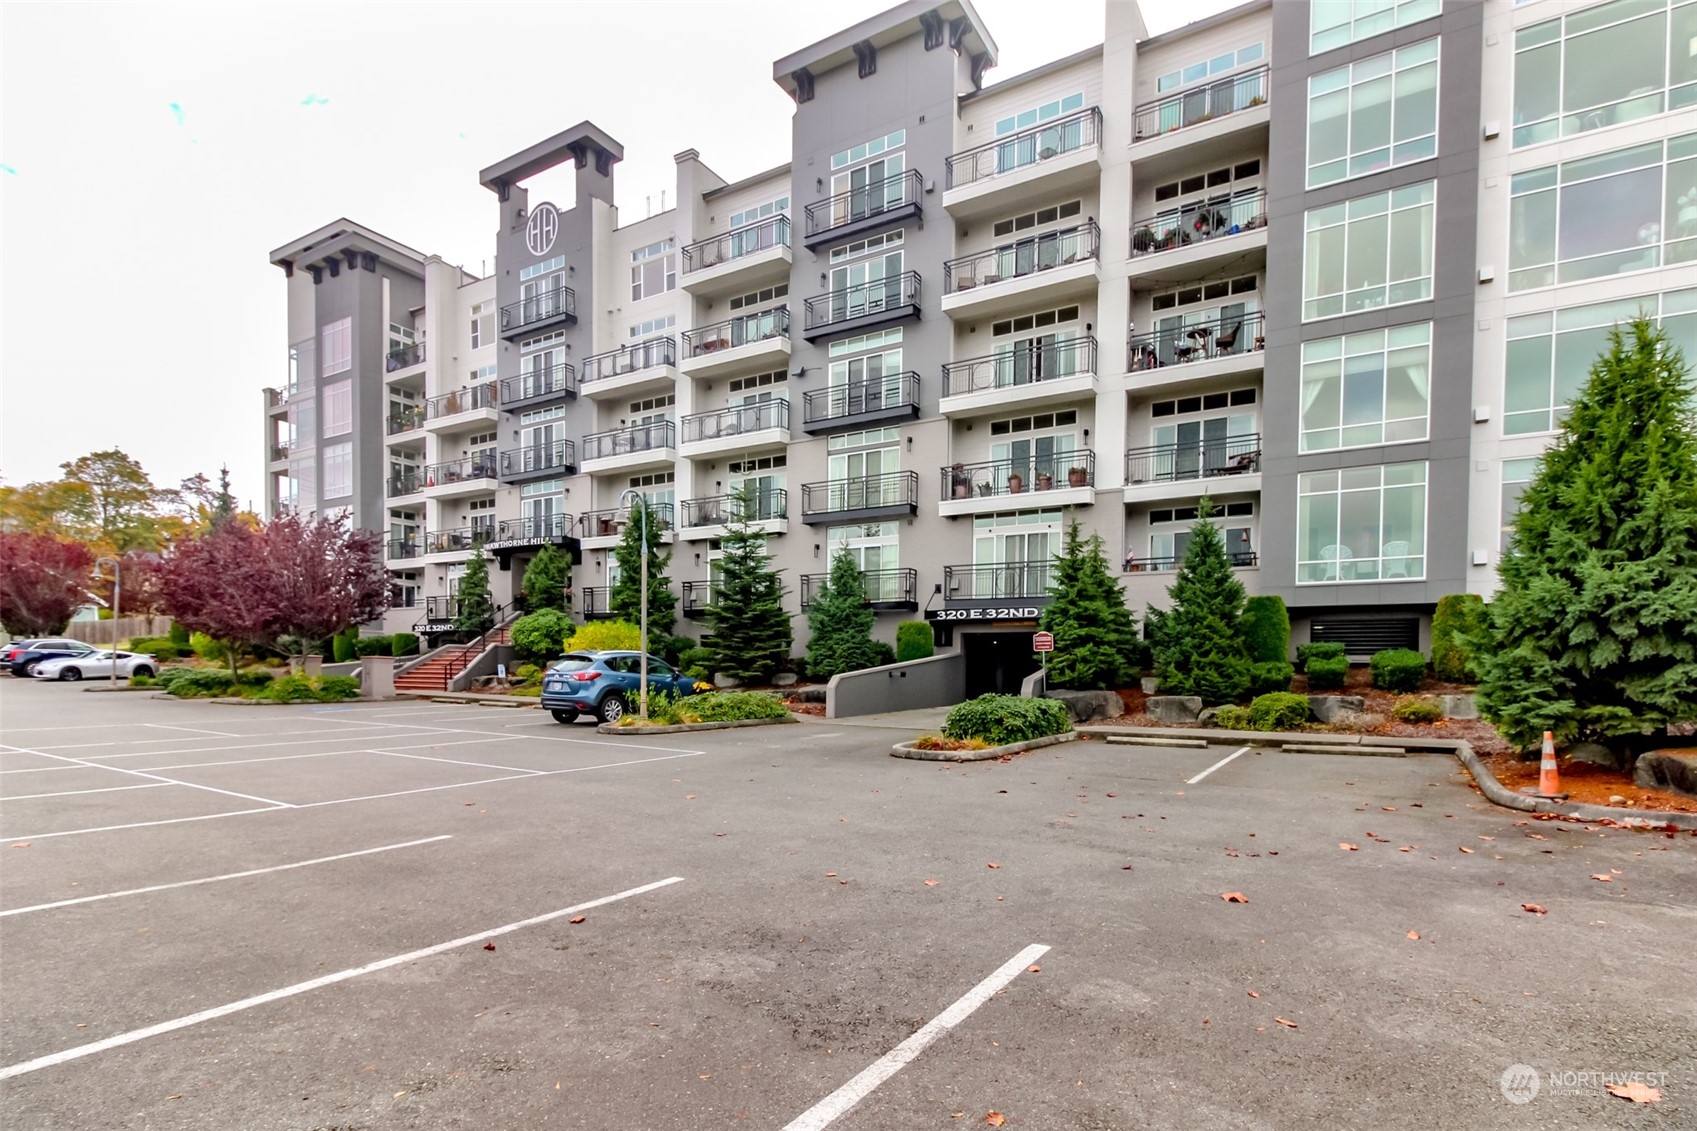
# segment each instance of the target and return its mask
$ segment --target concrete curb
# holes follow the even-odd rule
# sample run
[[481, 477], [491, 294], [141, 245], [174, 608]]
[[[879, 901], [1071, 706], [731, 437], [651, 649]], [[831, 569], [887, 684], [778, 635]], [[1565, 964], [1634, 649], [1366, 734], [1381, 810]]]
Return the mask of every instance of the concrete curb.
[[1267, 732], [1191, 727], [1144, 727], [1083, 725], [1078, 728], [1083, 733], [1105, 736], [1121, 735], [1160, 738], [1203, 739], [1213, 745], [1337, 747], [1336, 753], [1374, 754], [1374, 748], [1424, 752], [1453, 753], [1466, 743], [1455, 740], [1394, 736], [1378, 736], [1321, 732]]
[[891, 748], [891, 757], [927, 761], [962, 762], [983, 761], [1078, 739], [1080, 733], [1076, 730], [1067, 733], [977, 750], [915, 750], [911, 743], [898, 743]]
[[102, 683], [96, 686], [85, 686], [80, 689], [84, 692], [93, 693], [128, 692], [142, 692], [155, 691], [156, 688], [144, 686], [140, 687], [132, 686], [122, 683], [114, 687]]
[[1608, 820], [1632, 827], [1670, 826], [1681, 830], [1697, 830], [1697, 813], [1629, 809], [1578, 803], [1561, 802], [1520, 794], [1500, 784], [1464, 741], [1457, 752], [1458, 758], [1474, 779], [1487, 799], [1500, 806], [1524, 812], [1552, 814], [1588, 821]]
[[397, 690], [394, 699], [399, 700], [412, 700], [433, 702], [478, 704], [514, 708], [540, 708], [540, 697], [493, 695], [438, 691], [419, 691]]
[[708, 722], [652, 726], [620, 726], [616, 724], [598, 724], [597, 733], [628, 737], [633, 736], [697, 732], [757, 726], [790, 724], [797, 721], [792, 715], [781, 718], [773, 718]]

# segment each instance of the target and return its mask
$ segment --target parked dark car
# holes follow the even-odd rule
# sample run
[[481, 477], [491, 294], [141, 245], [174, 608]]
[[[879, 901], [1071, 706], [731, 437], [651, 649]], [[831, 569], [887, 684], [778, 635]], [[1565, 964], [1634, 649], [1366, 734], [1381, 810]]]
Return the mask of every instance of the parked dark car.
[[86, 655], [97, 650], [84, 642], [63, 638], [43, 638], [27, 642], [28, 646], [18, 650], [15, 645], [7, 649], [5, 664], [11, 675], [22, 677], [33, 676], [36, 665], [45, 660]]
[[25, 651], [36, 644], [40, 638], [15, 639], [0, 647], [0, 667], [9, 672], [13, 661]]
[[[540, 705], [550, 711], [557, 722], [572, 723], [583, 713], [595, 714], [602, 722], [614, 722], [639, 703], [640, 671], [640, 653], [636, 651], [614, 651], [573, 652], [549, 666], [544, 678]], [[695, 680], [651, 654], [648, 658], [649, 694], [689, 695], [694, 692]]]

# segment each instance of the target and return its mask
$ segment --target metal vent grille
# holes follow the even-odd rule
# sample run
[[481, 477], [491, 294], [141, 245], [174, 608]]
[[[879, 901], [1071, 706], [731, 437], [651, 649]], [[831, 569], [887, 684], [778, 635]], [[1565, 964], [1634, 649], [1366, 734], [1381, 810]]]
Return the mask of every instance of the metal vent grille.
[[1401, 648], [1418, 649], [1419, 623], [1415, 617], [1400, 618], [1316, 620], [1311, 623], [1311, 641], [1342, 643], [1349, 657], [1364, 659], [1381, 650]]

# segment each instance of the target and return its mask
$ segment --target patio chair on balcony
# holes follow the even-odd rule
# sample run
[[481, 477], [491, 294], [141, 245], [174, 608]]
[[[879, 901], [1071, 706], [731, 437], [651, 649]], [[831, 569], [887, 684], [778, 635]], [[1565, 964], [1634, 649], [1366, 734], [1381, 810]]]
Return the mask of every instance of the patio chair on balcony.
[[1219, 335], [1214, 342], [1214, 356], [1219, 357], [1235, 352], [1238, 340], [1242, 330], [1243, 323], [1240, 321], [1229, 330]]
[[1333, 544], [1324, 547], [1321, 552], [1321, 560], [1327, 564], [1323, 581], [1333, 581], [1342, 580], [1343, 563], [1351, 560], [1353, 556], [1351, 550], [1346, 546]]
[[1385, 543], [1381, 551], [1383, 562], [1383, 576], [1388, 579], [1393, 577], [1406, 579], [1408, 575], [1410, 542], [1399, 540]]

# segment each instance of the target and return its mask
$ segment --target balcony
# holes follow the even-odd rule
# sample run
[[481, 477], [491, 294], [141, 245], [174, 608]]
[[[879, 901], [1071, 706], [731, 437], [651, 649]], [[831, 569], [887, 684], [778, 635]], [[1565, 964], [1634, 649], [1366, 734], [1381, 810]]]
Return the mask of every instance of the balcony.
[[427, 430], [440, 435], [479, 425], [493, 425], [498, 420], [496, 382], [490, 381], [431, 398], [424, 403]]
[[682, 356], [679, 362], [679, 371], [693, 378], [705, 378], [787, 367], [791, 353], [789, 337], [790, 317], [788, 306], [781, 306], [685, 331], [682, 335]]
[[1102, 138], [1102, 112], [1094, 106], [948, 157], [945, 164], [944, 208], [958, 220], [994, 213], [1016, 213], [1022, 205], [1095, 186], [1100, 178], [1100, 149]]
[[423, 471], [409, 471], [404, 473], [390, 475], [386, 484], [386, 498], [395, 499], [422, 494], [426, 481]]
[[423, 428], [425, 420], [425, 409], [423, 405], [404, 405], [397, 408], [392, 408], [386, 420], [386, 434], [392, 437], [416, 431]]
[[803, 432], [818, 435], [860, 428], [877, 423], [917, 419], [920, 410], [919, 375], [910, 371], [859, 380], [806, 392], [803, 396]]
[[1243, 144], [1242, 133], [1253, 130], [1265, 134], [1269, 120], [1270, 72], [1266, 66], [1191, 88], [1139, 107], [1134, 112], [1132, 162], [1154, 162], [1163, 169], [1180, 163], [1195, 166], [1195, 159], [1217, 159]]
[[[860, 575], [863, 603], [876, 611], [892, 612], [901, 611], [917, 611], [917, 571], [911, 568], [862, 571]], [[800, 607], [804, 611], [810, 607], [814, 598], [825, 585], [829, 577], [828, 573], [800, 575]]]
[[285, 409], [292, 390], [281, 387], [269, 387], [264, 390], [265, 405], [268, 414], [279, 414]]
[[1015, 407], [1024, 408], [1089, 400], [1097, 394], [1097, 341], [1092, 335], [1056, 341], [1048, 339], [1024, 340], [1009, 352], [948, 363], [943, 366], [944, 391], [938, 409], [948, 417], [974, 417]]
[[868, 522], [916, 515], [918, 508], [918, 474], [914, 470], [804, 484], [802, 490], [803, 522], [810, 525], [849, 522]]
[[385, 356], [385, 374], [396, 374], [422, 364], [426, 361], [426, 343], [418, 342], [389, 351]]
[[551, 545], [565, 549], [575, 564], [581, 559], [581, 547], [572, 532], [576, 523], [570, 514], [556, 513], [500, 521], [491, 538], [484, 543], [484, 549], [495, 555], [501, 569], [510, 570], [512, 555], [517, 552], [537, 549], [545, 545]]
[[[1122, 565], [1122, 573], [1131, 574], [1176, 571], [1183, 562], [1183, 557], [1139, 558], [1128, 555]], [[1234, 552], [1227, 554], [1229, 565], [1235, 568], [1252, 568], [1258, 566], [1258, 554], [1254, 552]]]
[[588, 399], [621, 400], [639, 393], [669, 391], [675, 388], [678, 375], [676, 339], [670, 335], [649, 339], [587, 358], [582, 363], [582, 395]]
[[[616, 545], [621, 541], [624, 525], [628, 521], [631, 508], [614, 508], [583, 513], [579, 520], [582, 547], [586, 549], [607, 549]], [[660, 528], [660, 542], [669, 544], [675, 540], [674, 507], [670, 502], [648, 504]]]
[[386, 554], [386, 560], [409, 560], [419, 558], [424, 551], [424, 542], [416, 532], [409, 536], [399, 539], [392, 539], [387, 543]]
[[614, 619], [615, 615], [610, 606], [610, 595], [611, 591], [609, 587], [589, 587], [575, 590], [575, 609], [585, 621]]
[[969, 464], [959, 463], [941, 468], [939, 515], [948, 516], [1001, 512], [1018, 509], [1045, 509], [1094, 504], [1095, 467], [1093, 451], [1086, 449]]
[[294, 445], [292, 439], [272, 443], [268, 459], [272, 463], [285, 463], [289, 458]]
[[868, 185], [835, 195], [806, 207], [804, 245], [812, 251], [828, 243], [844, 242], [894, 227], [921, 216], [921, 198], [923, 194], [923, 178], [919, 170], [908, 170]]
[[941, 304], [943, 311], [958, 320], [1051, 306], [1071, 299], [1095, 299], [1099, 278], [1100, 229], [1093, 219], [1075, 227], [1053, 231], [950, 261], [944, 264], [944, 292]]
[[724, 536], [729, 526], [736, 522], [746, 522], [768, 534], [783, 534], [788, 532], [787, 491], [781, 488], [773, 488], [742, 498], [728, 494], [684, 501], [682, 505], [680, 534], [686, 540], [720, 539]]
[[706, 617], [708, 608], [716, 599], [713, 583], [709, 581], [687, 581], [682, 583], [681, 594], [680, 611], [685, 618], [698, 620]]
[[790, 221], [788, 215], [777, 215], [686, 246], [683, 250], [682, 288], [699, 297], [745, 292], [788, 279], [792, 258], [790, 243]]
[[423, 556], [443, 560], [465, 556], [493, 539], [495, 534], [494, 523], [490, 523], [429, 532], [424, 535], [420, 550]]
[[500, 382], [499, 408], [508, 411], [540, 406], [575, 398], [578, 393], [577, 373], [571, 363], [561, 363], [550, 367], [523, 372], [517, 376], [504, 379]]
[[576, 323], [575, 292], [571, 287], [559, 286], [506, 305], [501, 308], [501, 336], [509, 341], [556, 326]]
[[1260, 373], [1264, 366], [1264, 314], [1258, 310], [1240, 315], [1166, 327], [1149, 333], [1134, 333], [1128, 336], [1127, 361], [1131, 377], [1128, 387], [1136, 392], [1152, 392], [1222, 377]]
[[1134, 449], [1126, 452], [1126, 482], [1124, 496], [1127, 503], [1189, 498], [1210, 494], [1257, 492], [1261, 487], [1260, 461], [1262, 441], [1259, 433]]
[[779, 398], [686, 415], [682, 419], [683, 432], [680, 454], [691, 459], [723, 453], [752, 451], [761, 448], [785, 445], [790, 439], [790, 407], [787, 399]]
[[584, 438], [582, 471], [591, 474], [652, 468], [671, 468], [676, 459], [676, 426], [671, 419], [659, 419], [588, 435]]
[[1255, 252], [1263, 265], [1267, 240], [1267, 196], [1263, 189], [1214, 204], [1197, 203], [1132, 222], [1130, 277], [1159, 275], [1162, 280], [1207, 278], [1231, 260], [1234, 274], [1244, 273], [1238, 262]]
[[955, 605], [959, 602], [1002, 602], [1016, 600], [1028, 605], [1047, 604], [1050, 599], [1049, 588], [1053, 567], [1050, 560], [1037, 561], [1018, 561], [990, 564], [948, 565], [944, 567], [944, 594], [947, 604]]
[[919, 272], [910, 271], [904, 273], [829, 292], [809, 298], [805, 303], [804, 338], [811, 343], [829, 335], [847, 334], [904, 319], [920, 317], [920, 280]]
[[567, 438], [500, 452], [500, 476], [503, 482], [510, 484], [577, 474], [578, 463], [575, 443]]
[[445, 463], [426, 465], [424, 469], [423, 493], [430, 498], [453, 498], [494, 491], [498, 485], [496, 481], [496, 456], [494, 450], [487, 450], [459, 460]]

